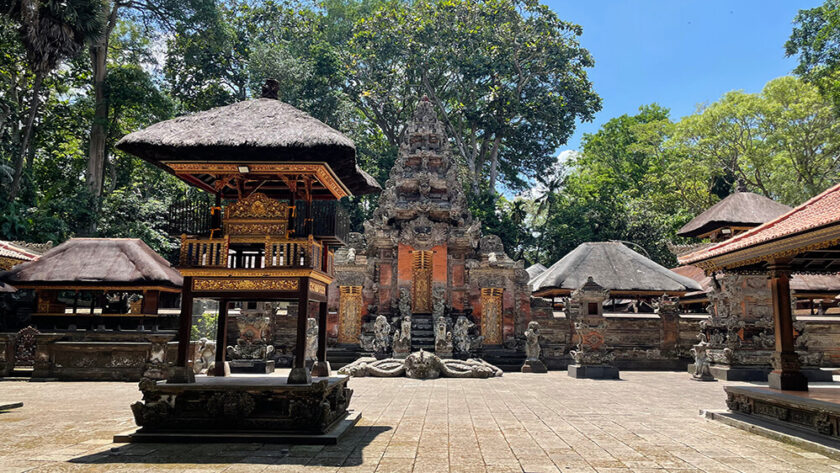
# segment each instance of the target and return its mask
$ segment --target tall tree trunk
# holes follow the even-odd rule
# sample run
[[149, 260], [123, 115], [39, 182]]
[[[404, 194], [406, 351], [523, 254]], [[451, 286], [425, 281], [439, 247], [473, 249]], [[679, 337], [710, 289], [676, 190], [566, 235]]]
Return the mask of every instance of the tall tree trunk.
[[107, 43], [104, 36], [90, 47], [90, 51], [93, 70], [93, 86], [95, 102], [94, 115], [90, 133], [90, 143], [87, 173], [87, 186], [92, 196], [99, 198], [102, 192], [106, 145], [108, 118], [108, 104], [105, 89], [106, 71]]
[[40, 103], [40, 90], [43, 82], [44, 72], [36, 72], [32, 90], [32, 96], [30, 100], [30, 112], [24, 129], [24, 133], [19, 152], [14, 164], [15, 166], [13, 180], [9, 197], [10, 200], [14, 200], [19, 193], [23, 174], [24, 163], [28, 154], [34, 123]]
[[491, 193], [496, 194], [496, 184], [498, 173], [498, 163], [499, 159], [498, 157], [501, 141], [502, 139], [501, 134], [497, 134], [495, 137], [491, 154], [491, 163], [489, 181], [489, 189]]
[[104, 169], [107, 158], [106, 153], [106, 145], [109, 120], [108, 116], [109, 108], [105, 86], [107, 75], [107, 59], [109, 39], [111, 33], [116, 24], [120, 2], [106, 2], [104, 6], [108, 14], [108, 20], [104, 32], [90, 47], [93, 77], [93, 86], [95, 103], [94, 114], [89, 139], [89, 155], [86, 179], [88, 189], [93, 198], [95, 209], [87, 232], [92, 235], [96, 233], [99, 201], [102, 194], [104, 182]]

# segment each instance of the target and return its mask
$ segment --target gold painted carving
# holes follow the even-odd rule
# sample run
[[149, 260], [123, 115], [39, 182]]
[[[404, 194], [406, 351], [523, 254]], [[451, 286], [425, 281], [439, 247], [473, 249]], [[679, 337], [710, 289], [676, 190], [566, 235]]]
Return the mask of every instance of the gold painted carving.
[[501, 328], [502, 322], [502, 300], [503, 288], [481, 288], [481, 305], [482, 309], [481, 318], [481, 333], [484, 337], [484, 344], [502, 344], [502, 332]]
[[286, 235], [288, 228], [288, 222], [289, 208], [287, 204], [276, 201], [261, 193], [254, 193], [248, 197], [226, 206], [224, 213], [224, 220], [223, 224], [227, 235]]
[[231, 279], [195, 279], [193, 282], [193, 291], [293, 291], [299, 289], [298, 279]]
[[320, 283], [312, 281], [310, 281], [309, 284], [309, 291], [318, 294], [322, 295], [326, 295], [326, 286]]
[[412, 313], [431, 313], [431, 301], [432, 257], [432, 251], [414, 251], [412, 255], [413, 257], [413, 282]]
[[272, 175], [290, 173], [314, 176], [337, 200], [352, 195], [349, 191], [337, 177], [327, 163], [255, 163], [165, 163], [177, 174], [210, 174], [228, 177], [232, 175], [239, 175], [239, 166], [244, 164], [248, 166], [251, 175], [263, 175], [268, 174]]
[[339, 286], [339, 324], [338, 343], [358, 343], [358, 339], [361, 329], [362, 290], [362, 286]]
[[39, 294], [38, 297], [38, 313], [49, 313], [51, 306], [51, 302], [49, 298]]

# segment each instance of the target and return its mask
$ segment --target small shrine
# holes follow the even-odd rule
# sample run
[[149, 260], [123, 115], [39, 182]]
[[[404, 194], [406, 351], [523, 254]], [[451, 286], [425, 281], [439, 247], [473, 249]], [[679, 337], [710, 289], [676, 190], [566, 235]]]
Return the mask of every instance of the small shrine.
[[[336, 251], [336, 277], [330, 288], [329, 310], [336, 314], [331, 327], [338, 345], [362, 355], [380, 352], [377, 356], [402, 358], [421, 349], [444, 356], [469, 357], [493, 347], [515, 344], [515, 338], [524, 334], [530, 312], [529, 276], [522, 262], [509, 259], [499, 237], [491, 235], [482, 236], [479, 222], [471, 216], [442, 122], [437, 118], [430, 100], [422, 98], [400, 142], [399, 154], [371, 219], [364, 224], [364, 234], [352, 233], [347, 247]], [[393, 328], [387, 340], [381, 336], [383, 323]]]
[[[352, 393], [346, 376], [333, 376], [326, 358], [327, 302], [333, 277], [334, 250], [348, 239], [337, 199], [379, 191], [379, 185], [356, 165], [354, 143], [336, 130], [277, 99], [278, 83], [271, 79], [264, 85], [262, 97], [158, 123], [123, 138], [116, 146], [168, 171], [187, 183], [215, 196], [209, 226], [193, 220], [192, 203], [171, 212], [182, 216], [183, 231], [178, 268], [184, 278], [177, 359], [173, 371], [164, 379], [144, 379], [140, 386], [144, 399], [131, 405], [139, 430], [119, 439], [130, 441], [203, 441], [229, 438], [241, 441], [334, 443], [360, 416], [347, 411]], [[293, 364], [288, 378], [227, 376], [226, 364], [263, 373], [273, 370], [271, 355], [274, 348], [266, 340], [267, 311], [273, 302], [296, 301], [297, 313]], [[198, 298], [217, 300], [219, 309], [213, 377], [196, 377], [190, 365], [190, 337], [193, 301]], [[228, 313], [232, 302], [240, 303], [239, 340], [227, 342]], [[312, 319], [317, 321], [317, 341], [306, 342]], [[316, 361], [310, 366], [306, 363], [307, 347], [317, 346]]]

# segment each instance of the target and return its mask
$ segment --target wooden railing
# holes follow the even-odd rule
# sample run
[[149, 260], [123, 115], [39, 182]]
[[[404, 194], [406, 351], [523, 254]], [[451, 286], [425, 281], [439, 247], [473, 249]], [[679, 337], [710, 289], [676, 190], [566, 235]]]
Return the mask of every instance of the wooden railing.
[[188, 238], [182, 235], [182, 243], [179, 261], [179, 266], [183, 268], [193, 268], [197, 267], [239, 269], [296, 268], [311, 268], [328, 273], [332, 271], [332, 253], [328, 252], [328, 259], [325, 268], [323, 258], [323, 244], [313, 239], [302, 238], [298, 239], [278, 238], [233, 238], [229, 236], [214, 239], [206, 238]]
[[224, 268], [228, 266], [229, 245], [230, 241], [228, 237], [215, 239], [203, 238], [188, 238], [182, 234], [179, 266], [186, 267], [219, 267]]

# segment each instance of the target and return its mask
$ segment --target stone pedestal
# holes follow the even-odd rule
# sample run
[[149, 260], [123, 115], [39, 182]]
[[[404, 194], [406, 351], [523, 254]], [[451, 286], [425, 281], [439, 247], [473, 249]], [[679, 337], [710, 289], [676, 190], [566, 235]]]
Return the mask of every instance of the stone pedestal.
[[272, 360], [232, 360], [228, 362], [230, 366], [230, 373], [250, 373], [269, 374], [275, 372], [275, 362]]
[[311, 384], [312, 382], [310, 370], [304, 367], [303, 368], [293, 367], [290, 371], [290, 373], [287, 379], [287, 384]]
[[525, 360], [525, 361], [521, 368], [521, 373], [546, 373], [548, 372], [547, 368], [544, 363], [540, 360]]
[[312, 367], [311, 372], [311, 377], [329, 377], [331, 372], [330, 362], [326, 361], [315, 361]]
[[568, 365], [568, 373], [570, 377], [581, 379], [581, 378], [594, 379], [619, 379], [619, 371], [616, 367], [608, 365]]
[[322, 437], [348, 418], [348, 407], [353, 391], [347, 387], [348, 377], [339, 376], [319, 380], [312, 384], [294, 385], [283, 383], [282, 379], [261, 377], [227, 378], [200, 378], [196, 383], [180, 383], [143, 381], [140, 386], [144, 399], [131, 405], [135, 420], [140, 429], [133, 433], [119, 436], [119, 441], [160, 442], [232, 442], [335, 443], [338, 438], [326, 439]]

